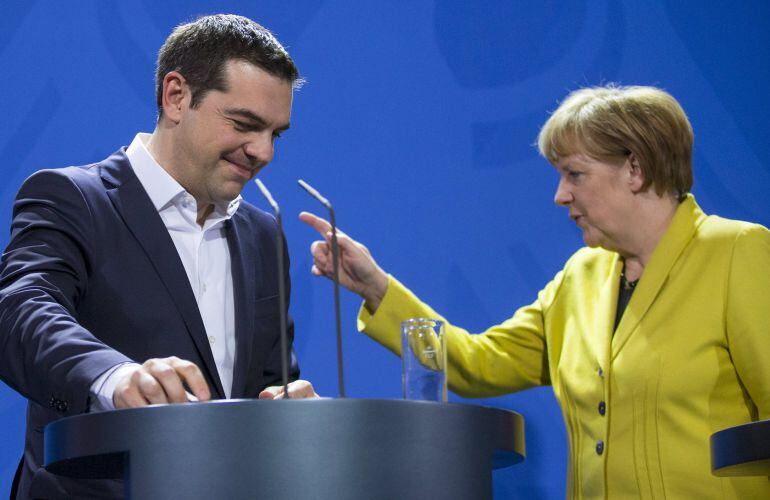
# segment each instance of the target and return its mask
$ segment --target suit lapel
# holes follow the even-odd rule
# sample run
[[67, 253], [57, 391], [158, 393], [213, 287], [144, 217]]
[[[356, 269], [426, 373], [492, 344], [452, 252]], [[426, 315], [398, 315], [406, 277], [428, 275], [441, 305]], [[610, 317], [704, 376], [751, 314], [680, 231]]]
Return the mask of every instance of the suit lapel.
[[613, 339], [613, 330], [616, 313], [618, 296], [619, 278], [622, 268], [622, 262], [618, 254], [614, 253], [607, 273], [601, 286], [599, 294], [599, 299], [596, 310], [596, 321], [598, 333], [596, 338], [597, 342], [593, 347], [596, 358], [599, 362], [600, 366], [606, 371], [609, 366], [611, 351], [611, 343]]
[[250, 227], [242, 210], [238, 210], [226, 224], [226, 235], [231, 258], [231, 271], [233, 283], [233, 290], [235, 318], [236, 355], [231, 396], [235, 398], [243, 396], [246, 384], [255, 328], [254, 319], [252, 312], [257, 290], [261, 289], [261, 275], [256, 271], [260, 265], [260, 253], [257, 244], [257, 238]]
[[692, 195], [688, 195], [678, 208], [665, 234], [656, 247], [650, 259], [647, 264], [615, 333], [612, 344], [612, 360], [616, 358], [620, 349], [624, 346], [663, 288], [675, 263], [693, 237], [698, 225], [705, 216], [696, 203]]
[[107, 194], [129, 229], [145, 252], [165, 286], [183, 319], [205, 366], [203, 367], [214, 384], [219, 398], [224, 397], [224, 393], [195, 297], [174, 244], [166, 228], [146, 192], [134, 173], [122, 149], [103, 163], [102, 176], [106, 183], [114, 185], [113, 189], [108, 189]]

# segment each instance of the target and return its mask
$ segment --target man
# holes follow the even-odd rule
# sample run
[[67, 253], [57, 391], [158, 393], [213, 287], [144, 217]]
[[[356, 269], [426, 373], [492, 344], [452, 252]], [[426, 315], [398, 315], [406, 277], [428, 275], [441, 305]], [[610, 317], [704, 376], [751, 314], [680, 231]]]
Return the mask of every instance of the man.
[[[275, 139], [289, 127], [293, 88], [302, 81], [291, 57], [269, 31], [247, 18], [216, 14], [176, 28], [159, 52], [156, 80], [159, 118], [153, 134], [138, 134], [130, 146], [93, 165], [37, 172], [22, 185], [14, 205], [11, 240], [0, 264], [0, 378], [28, 399], [26, 446], [14, 483], [13, 497], [48, 497], [121, 496], [122, 484], [104, 480], [75, 480], [54, 476], [43, 469], [43, 426], [56, 419], [90, 411], [230, 397], [282, 398], [277, 280], [283, 279], [289, 291], [289, 275], [276, 276], [276, 220], [240, 199], [241, 190], [273, 157]], [[300, 371], [292, 353], [290, 397], [315, 397], [311, 384], [297, 380]]]

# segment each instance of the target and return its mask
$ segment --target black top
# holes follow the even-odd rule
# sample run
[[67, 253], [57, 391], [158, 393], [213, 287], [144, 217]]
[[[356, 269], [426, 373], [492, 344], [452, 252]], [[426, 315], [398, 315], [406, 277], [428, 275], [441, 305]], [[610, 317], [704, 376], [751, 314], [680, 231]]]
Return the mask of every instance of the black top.
[[633, 281], [628, 281], [625, 277], [624, 271], [621, 273], [616, 316], [614, 324], [613, 335], [617, 329], [618, 325], [635, 289], [638, 279]]

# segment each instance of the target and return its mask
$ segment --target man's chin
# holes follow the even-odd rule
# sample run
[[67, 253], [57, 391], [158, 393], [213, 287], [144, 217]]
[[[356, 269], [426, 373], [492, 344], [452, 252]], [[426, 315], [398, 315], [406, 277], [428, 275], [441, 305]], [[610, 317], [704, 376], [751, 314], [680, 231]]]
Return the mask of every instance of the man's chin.
[[223, 190], [217, 193], [213, 198], [213, 203], [219, 206], [226, 207], [241, 194], [242, 187], [236, 190]]

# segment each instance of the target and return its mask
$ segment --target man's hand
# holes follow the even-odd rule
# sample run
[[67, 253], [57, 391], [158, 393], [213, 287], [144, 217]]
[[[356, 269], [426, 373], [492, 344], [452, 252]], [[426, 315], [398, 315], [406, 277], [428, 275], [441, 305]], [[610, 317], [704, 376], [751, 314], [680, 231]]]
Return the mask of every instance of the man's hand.
[[[371, 313], [375, 312], [385, 294], [388, 284], [388, 276], [377, 264], [366, 247], [343, 233], [337, 227], [337, 239], [340, 252], [339, 259], [339, 278], [340, 284], [351, 291], [360, 295], [366, 302], [366, 306]], [[314, 241], [311, 246], [311, 251], [314, 261], [311, 271], [313, 275], [333, 278], [333, 264], [331, 246], [331, 226], [329, 222], [308, 212], [302, 212], [299, 216], [300, 220], [317, 230], [325, 241]]]
[[[199, 368], [194, 363], [174, 357], [159, 359], [150, 359], [127, 374], [117, 383], [113, 396], [113, 404], [116, 409], [146, 406], [152, 404], [179, 403], [198, 400], [202, 401], [209, 400], [211, 396], [208, 386]], [[193, 394], [188, 393], [185, 389], [184, 384], [188, 386]]]
[[[311, 383], [305, 380], [297, 380], [288, 384], [289, 398], [292, 399], [319, 398]], [[284, 399], [284, 386], [272, 386], [263, 390], [259, 395], [259, 399]]]

